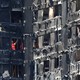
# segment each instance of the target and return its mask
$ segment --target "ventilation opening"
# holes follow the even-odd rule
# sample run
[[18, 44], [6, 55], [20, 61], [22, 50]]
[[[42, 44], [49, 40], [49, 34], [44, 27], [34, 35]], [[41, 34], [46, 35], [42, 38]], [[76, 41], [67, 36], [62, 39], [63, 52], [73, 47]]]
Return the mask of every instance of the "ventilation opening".
[[22, 12], [20, 11], [11, 11], [11, 22], [14, 23], [22, 23]]

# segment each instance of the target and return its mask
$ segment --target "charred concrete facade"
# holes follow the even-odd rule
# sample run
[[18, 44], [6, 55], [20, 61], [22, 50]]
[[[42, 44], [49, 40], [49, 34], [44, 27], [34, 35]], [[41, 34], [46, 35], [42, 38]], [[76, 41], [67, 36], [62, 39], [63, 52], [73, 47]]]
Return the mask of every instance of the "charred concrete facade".
[[[79, 47], [80, 43], [79, 38], [80, 29], [79, 11], [79, 0], [61, 0], [61, 1], [56, 0], [54, 1], [53, 2], [53, 6], [49, 6], [49, 11], [46, 12], [46, 13], [49, 12], [49, 14], [52, 7], [51, 15], [52, 13], [53, 15], [48, 17], [48, 20], [46, 17], [46, 20], [43, 20], [44, 14], [45, 13], [44, 10], [43, 8], [39, 10], [43, 10], [40, 13], [40, 15], [38, 15], [38, 18], [36, 22], [34, 22], [33, 26], [33, 30], [36, 36], [35, 39], [33, 46], [34, 46], [33, 50], [34, 56], [35, 65], [34, 78], [36, 80], [78, 80], [80, 79], [79, 74], [79, 69], [80, 71], [79, 65], [80, 67], [79, 58]], [[59, 9], [58, 7], [59, 5]], [[39, 14], [39, 12], [37, 13]], [[49, 15], [48, 13], [47, 15]], [[47, 39], [46, 37], [47, 35]]]
[[[33, 57], [35, 64], [34, 76], [34, 80], [61, 80], [62, 76], [61, 78], [62, 72], [62, 58], [63, 54], [61, 53], [64, 49], [63, 45], [62, 44], [61, 34], [62, 32], [61, 33], [62, 27], [62, 2], [61, 0], [57, 1], [59, 0], [52, 1], [50, 4], [50, 0], [45, 0], [48, 2], [42, 3], [45, 1], [43, 1], [39, 4], [39, 8], [38, 10], [34, 10], [36, 14], [37, 18], [35, 18], [36, 20], [33, 24], [33, 29], [35, 36], [35, 40], [33, 42]], [[35, 4], [36, 0], [35, 0], [33, 3], [38, 6], [38, 5], [36, 2]]]
[[[0, 45], [0, 80], [79, 80], [80, 78], [80, 51], [79, 47], [80, 43], [80, 10], [79, 12], [80, 7], [80, 5], [79, 7], [80, 1], [78, 0], [0, 0]], [[16, 42], [15, 50], [12, 45], [12, 40], [15, 44]]]
[[70, 44], [71, 51], [70, 54], [71, 55], [70, 58], [70, 76], [71, 80], [79, 80], [80, 78], [80, 73], [79, 75], [80, 71], [78, 70], [80, 70], [79, 66], [80, 68], [80, 61], [79, 63], [80, 60], [79, 59], [80, 55], [79, 57], [80, 51], [79, 53], [80, 49], [80, 36], [79, 38], [80, 30], [80, 16], [79, 18], [80, 10], [80, 5], [79, 7], [80, 1], [78, 0], [71, 0], [69, 1], [68, 2], [68, 14], [67, 25], [68, 29], [71, 29], [70, 34], [71, 32], [71, 36], [69, 40], [71, 41]]

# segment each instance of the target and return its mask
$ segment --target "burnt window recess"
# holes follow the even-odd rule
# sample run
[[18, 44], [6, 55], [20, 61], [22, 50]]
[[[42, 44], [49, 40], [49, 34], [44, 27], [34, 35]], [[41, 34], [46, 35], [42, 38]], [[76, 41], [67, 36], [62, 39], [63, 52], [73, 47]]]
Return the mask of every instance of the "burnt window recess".
[[58, 68], [59, 66], [59, 58], [54, 58], [54, 68]]
[[38, 0], [37, 4], [39, 9], [41, 6], [41, 0]]
[[41, 29], [41, 24], [38, 24], [39, 30]]
[[58, 34], [59, 38], [59, 41], [61, 41], [61, 30], [59, 30], [59, 36]]
[[45, 60], [44, 62], [43, 71], [45, 72], [49, 71], [49, 60]]
[[80, 10], [80, 0], [76, 0], [76, 11]]
[[57, 16], [61, 16], [62, 14], [62, 8], [61, 4], [59, 5], [55, 5], [54, 8], [54, 17]]
[[50, 4], [50, 6], [53, 6], [53, 0], [49, 0]]
[[61, 30], [57, 30], [56, 32], [55, 30], [55, 43], [61, 41], [62, 40], [61, 37]]
[[11, 71], [12, 72], [11, 76], [14, 77], [18, 77], [17, 73], [18, 75], [18, 67], [15, 65], [13, 65]]
[[36, 37], [33, 43], [33, 48], [39, 48], [39, 42], [38, 37]]
[[11, 65], [11, 77], [17, 77], [15, 78], [20, 77], [24, 76], [23, 75], [23, 68], [22, 70], [23, 66], [21, 65]]
[[68, 38], [69, 40], [72, 36], [72, 28], [68, 28]]
[[59, 67], [63, 66], [62, 65], [62, 56], [59, 56]]
[[58, 16], [61, 16], [62, 14], [62, 5], [60, 3], [58, 6]]
[[75, 61], [80, 61], [80, 49], [78, 50], [77, 50], [74, 56]]
[[3, 72], [3, 66], [4, 65], [0, 64], [0, 78], [2, 76]]
[[66, 63], [69, 64], [70, 64], [70, 59], [69, 54], [66, 54]]
[[22, 39], [12, 38], [11, 43], [11, 50], [23, 50], [23, 40]]
[[37, 64], [37, 75], [39, 75], [39, 64]]
[[58, 5], [55, 5], [54, 8], [54, 17], [57, 16], [58, 16]]
[[45, 8], [43, 11], [43, 20], [45, 20], [49, 18], [49, 8]]
[[43, 46], [48, 46], [50, 43], [50, 33], [46, 34], [45, 33], [43, 40]]
[[34, 76], [34, 66], [35, 64], [33, 60], [30, 64], [30, 79], [33, 80]]
[[11, 11], [11, 23], [22, 23], [22, 11]]
[[37, 21], [38, 17], [38, 11], [36, 9], [33, 13], [33, 21]]
[[55, 43], [59, 41], [58, 38], [58, 31], [55, 31]]
[[19, 70], [18, 75], [18, 77], [23, 77], [24, 71], [23, 67], [24, 69], [23, 65], [18, 65]]
[[76, 75], [78, 76], [75, 76], [75, 80], [80, 80], [80, 75]]

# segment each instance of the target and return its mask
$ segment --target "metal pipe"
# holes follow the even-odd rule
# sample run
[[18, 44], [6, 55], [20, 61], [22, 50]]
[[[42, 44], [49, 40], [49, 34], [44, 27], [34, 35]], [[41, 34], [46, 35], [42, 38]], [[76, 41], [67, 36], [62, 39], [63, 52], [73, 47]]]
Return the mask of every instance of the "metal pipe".
[[37, 80], [37, 61], [35, 59], [35, 80]]

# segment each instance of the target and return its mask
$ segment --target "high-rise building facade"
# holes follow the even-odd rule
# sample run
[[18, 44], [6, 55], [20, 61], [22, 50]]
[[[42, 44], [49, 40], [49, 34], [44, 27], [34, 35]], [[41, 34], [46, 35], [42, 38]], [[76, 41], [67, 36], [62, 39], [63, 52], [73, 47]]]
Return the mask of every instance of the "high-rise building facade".
[[23, 10], [22, 12], [23, 5], [22, 0], [0, 0], [0, 80], [23, 80], [24, 78], [24, 67], [23, 65], [24, 61], [23, 46], [23, 36], [22, 38], [23, 34], [22, 35], [23, 31]]
[[79, 56], [80, 51], [79, 47], [80, 43], [80, 18], [79, 20], [80, 14], [80, 5], [79, 7], [80, 1], [78, 0], [0, 0], [0, 80], [79, 80], [80, 78], [80, 54]]

